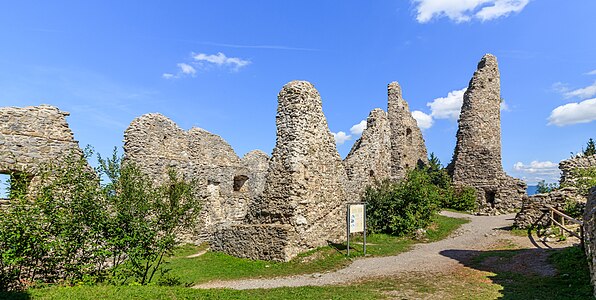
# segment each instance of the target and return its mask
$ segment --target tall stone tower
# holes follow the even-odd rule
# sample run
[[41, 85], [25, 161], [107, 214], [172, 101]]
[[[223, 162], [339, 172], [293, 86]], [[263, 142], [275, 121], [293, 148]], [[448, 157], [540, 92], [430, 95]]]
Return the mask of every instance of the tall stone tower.
[[502, 167], [501, 146], [500, 106], [501, 102], [500, 91], [500, 75], [496, 57], [487, 53], [480, 61], [465, 93], [458, 123], [457, 142], [453, 157], [448, 169], [455, 185], [474, 187], [477, 191], [477, 199], [480, 213], [491, 214], [496, 214], [509, 212], [521, 206], [521, 201], [525, 194], [525, 185], [521, 180], [513, 178], [505, 174]]
[[277, 142], [270, 159], [263, 192], [250, 207], [250, 211], [245, 224], [222, 227], [216, 234], [212, 249], [226, 252], [232, 255], [249, 258], [282, 261], [290, 260], [301, 252], [343, 240], [346, 228], [345, 224], [346, 184], [347, 180], [346, 173], [322, 109], [321, 97], [313, 85], [305, 81], [292, 81], [284, 86], [278, 96], [278, 107], [276, 120], [277, 130]]
[[409, 169], [414, 169], [418, 163], [427, 163], [427, 151], [421, 131], [417, 124], [417, 122], [411, 115], [407, 102], [403, 99], [400, 85], [396, 82], [393, 82], [388, 85], [388, 117], [390, 125], [391, 137], [391, 178], [398, 180], [403, 179]]

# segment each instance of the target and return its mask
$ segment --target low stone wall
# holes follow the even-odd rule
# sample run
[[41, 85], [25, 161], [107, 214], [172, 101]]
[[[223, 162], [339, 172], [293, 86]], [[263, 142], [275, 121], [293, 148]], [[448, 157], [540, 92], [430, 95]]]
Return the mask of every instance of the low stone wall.
[[521, 211], [516, 215], [514, 225], [519, 228], [527, 228], [540, 225], [545, 226], [549, 226], [548, 217], [544, 211], [548, 205], [562, 211], [567, 201], [575, 201], [581, 203], [585, 203], [586, 199], [578, 194], [576, 188], [568, 187], [548, 193], [532, 195], [523, 201]]
[[[584, 221], [583, 227], [584, 235], [584, 245], [591, 276], [591, 283], [594, 288], [596, 285], [596, 186], [590, 190], [589, 200], [587, 201], [583, 219]], [[594, 290], [594, 295], [596, 298], [596, 290]]]
[[292, 242], [298, 238], [294, 235], [294, 230], [291, 225], [273, 224], [261, 224], [259, 225], [233, 225], [219, 228], [214, 235], [211, 244], [211, 249], [215, 251], [221, 251], [237, 257], [266, 260], [279, 261], [286, 261], [300, 253], [300, 249], [292, 246]]

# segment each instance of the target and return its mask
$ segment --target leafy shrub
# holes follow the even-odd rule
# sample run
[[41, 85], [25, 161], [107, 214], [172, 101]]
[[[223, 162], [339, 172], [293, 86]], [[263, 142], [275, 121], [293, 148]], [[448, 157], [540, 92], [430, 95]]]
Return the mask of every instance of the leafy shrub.
[[476, 191], [474, 188], [463, 186], [454, 187], [446, 169], [442, 167], [439, 159], [432, 152], [429, 157], [429, 163], [425, 166], [419, 166], [419, 169], [424, 170], [430, 178], [431, 183], [438, 188], [441, 200], [441, 208], [448, 208], [463, 211], [473, 211], [477, 208], [476, 195]]
[[[195, 184], [180, 179], [175, 172], [169, 171], [169, 180], [162, 186], [157, 186], [132, 163], [122, 164], [115, 151], [113, 157], [107, 160], [100, 159], [100, 167], [96, 172], [86, 163], [92, 152], [88, 149], [83, 156], [75, 154], [69, 156], [63, 161], [45, 166], [39, 176], [40, 180], [36, 183], [35, 192], [27, 194], [25, 184], [11, 191], [11, 202], [9, 206], [0, 210], [0, 290], [10, 290], [21, 289], [37, 283], [64, 283], [69, 284], [90, 283], [107, 279], [114, 283], [123, 284], [129, 281], [145, 284], [149, 283], [162, 264], [164, 255], [168, 254], [176, 244], [175, 237], [179, 231], [191, 228], [200, 208]], [[107, 184], [101, 184], [99, 178], [103, 175], [110, 180]]]
[[402, 235], [410, 233], [417, 229], [428, 226], [431, 222], [433, 215], [437, 213], [440, 207], [440, 195], [439, 190], [435, 185], [431, 183], [431, 178], [424, 170], [416, 169], [408, 173], [406, 179], [398, 183], [387, 180], [383, 181], [376, 186], [367, 188], [363, 199], [368, 203], [367, 210], [367, 224], [370, 231], [374, 233], [384, 233], [396, 235]]
[[473, 211], [477, 209], [477, 198], [476, 189], [466, 186], [462, 186], [458, 187], [451, 188], [452, 193], [450, 197], [443, 198], [447, 201], [444, 201], [442, 207], [454, 209], [460, 211]]

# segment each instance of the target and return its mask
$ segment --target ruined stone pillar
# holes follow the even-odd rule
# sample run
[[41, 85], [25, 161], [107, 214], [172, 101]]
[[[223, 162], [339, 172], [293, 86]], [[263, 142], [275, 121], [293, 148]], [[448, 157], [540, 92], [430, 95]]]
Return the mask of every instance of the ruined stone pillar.
[[455, 185], [471, 186], [477, 189], [477, 199], [480, 213], [491, 214], [497, 214], [513, 211], [521, 206], [521, 201], [525, 194], [525, 185], [522, 181], [506, 175], [502, 168], [501, 151], [501, 141], [500, 106], [501, 102], [500, 89], [500, 75], [496, 57], [487, 53], [480, 61], [465, 93], [458, 123], [457, 142], [451, 163], [447, 168]]
[[284, 86], [278, 96], [278, 107], [276, 120], [277, 130], [277, 142], [270, 159], [263, 195], [250, 209], [247, 224], [222, 228], [217, 233], [212, 248], [226, 252], [236, 256], [260, 259], [287, 261], [301, 252], [343, 240], [345, 233], [346, 174], [322, 109], [321, 97], [312, 84], [304, 81], [292, 81]]
[[427, 155], [427, 151], [421, 131], [417, 124], [417, 122], [411, 115], [407, 102], [403, 99], [400, 85], [396, 82], [393, 82], [388, 85], [388, 110], [387, 110], [391, 133], [391, 175], [392, 179], [399, 180], [404, 178], [408, 170], [415, 168], [419, 163], [428, 163]]
[[360, 138], [356, 141], [351, 150], [344, 160], [344, 165], [346, 169], [348, 180], [347, 190], [349, 199], [353, 202], [360, 201], [367, 186], [374, 185], [376, 181], [380, 181], [391, 177], [391, 135], [389, 123], [387, 115], [382, 109], [377, 108], [371, 111], [367, 119], [367, 126]]

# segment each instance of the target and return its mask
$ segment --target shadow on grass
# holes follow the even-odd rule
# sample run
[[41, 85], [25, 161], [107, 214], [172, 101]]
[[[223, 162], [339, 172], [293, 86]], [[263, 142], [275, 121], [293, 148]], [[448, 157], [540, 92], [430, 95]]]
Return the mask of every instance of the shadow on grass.
[[12, 292], [0, 291], [0, 299], [7, 299], [22, 300], [31, 299], [31, 297], [29, 293], [25, 292]]
[[481, 271], [490, 272], [487, 276], [493, 283], [502, 286], [500, 299], [592, 299], [592, 290], [587, 262], [583, 250], [578, 247], [570, 247], [556, 250], [546, 249], [496, 250], [487, 251], [465, 250], [445, 250], [441, 252], [442, 255], [456, 260], [468, 267]]

